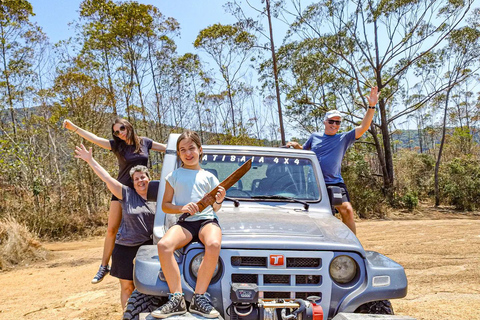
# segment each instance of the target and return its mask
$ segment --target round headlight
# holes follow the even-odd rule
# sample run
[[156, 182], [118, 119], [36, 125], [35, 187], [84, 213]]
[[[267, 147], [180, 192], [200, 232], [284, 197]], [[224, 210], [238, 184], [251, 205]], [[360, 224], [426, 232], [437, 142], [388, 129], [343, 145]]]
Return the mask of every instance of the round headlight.
[[[198, 277], [198, 271], [203, 260], [204, 254], [204, 252], [201, 252], [194, 257], [191, 262], [190, 267], [191, 272], [195, 279]], [[214, 271], [212, 278], [212, 283], [218, 274], [220, 269], [220, 260], [219, 260]]]
[[329, 271], [330, 271], [330, 275], [334, 281], [338, 283], [343, 284], [347, 283], [353, 280], [357, 272], [357, 267], [356, 263], [353, 258], [345, 255], [340, 255], [332, 260]]

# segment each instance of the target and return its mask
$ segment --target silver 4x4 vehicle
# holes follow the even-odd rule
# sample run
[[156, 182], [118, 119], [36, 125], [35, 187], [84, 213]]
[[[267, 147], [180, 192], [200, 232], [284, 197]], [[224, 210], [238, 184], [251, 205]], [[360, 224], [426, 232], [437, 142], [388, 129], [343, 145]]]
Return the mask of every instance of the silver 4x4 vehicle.
[[[407, 280], [403, 267], [390, 259], [376, 252], [366, 251], [355, 236], [340, 220], [333, 216], [331, 206], [318, 161], [313, 152], [283, 148], [252, 147], [213, 145], [203, 147], [202, 168], [211, 172], [221, 181], [247, 160], [253, 158], [252, 167], [238, 182], [227, 191], [227, 197], [218, 213], [223, 236], [219, 261], [208, 290], [212, 303], [225, 320], [309, 320], [348, 319], [350, 313], [356, 319], [367, 319], [353, 313], [394, 314], [388, 299], [405, 297], [407, 290]], [[135, 260], [134, 279], [136, 289], [130, 298], [124, 314], [124, 319], [137, 319], [152, 311], [166, 301], [169, 291], [161, 270], [156, 245], [140, 247]], [[170, 135], [157, 194], [158, 200], [154, 230], [155, 243], [162, 237], [178, 216], [163, 213], [161, 205], [165, 184], [164, 177], [180, 165], [176, 155], [176, 141], [179, 135]], [[199, 266], [203, 256], [203, 247], [201, 243], [193, 242], [175, 253], [181, 274], [183, 291], [187, 302], [191, 300]], [[175, 317], [188, 318], [198, 317], [188, 314]]]

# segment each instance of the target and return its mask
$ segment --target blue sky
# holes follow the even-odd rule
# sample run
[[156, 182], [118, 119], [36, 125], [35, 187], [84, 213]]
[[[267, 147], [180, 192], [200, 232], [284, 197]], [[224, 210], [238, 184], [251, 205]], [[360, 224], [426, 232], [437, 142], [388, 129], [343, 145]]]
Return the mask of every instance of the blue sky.
[[[181, 38], [177, 42], [179, 53], [194, 52], [193, 43], [200, 30], [210, 25], [217, 23], [221, 23], [225, 24], [234, 22], [234, 18], [225, 12], [222, 6], [228, 0], [209, 0], [205, 1], [199, 0], [136, 0], [141, 3], [154, 5], [166, 16], [175, 18], [180, 24], [181, 30]], [[81, 0], [30, 0], [33, 10], [36, 15], [33, 20], [37, 22], [53, 43], [66, 39], [73, 35], [73, 31], [67, 24], [78, 19], [78, 12]]]

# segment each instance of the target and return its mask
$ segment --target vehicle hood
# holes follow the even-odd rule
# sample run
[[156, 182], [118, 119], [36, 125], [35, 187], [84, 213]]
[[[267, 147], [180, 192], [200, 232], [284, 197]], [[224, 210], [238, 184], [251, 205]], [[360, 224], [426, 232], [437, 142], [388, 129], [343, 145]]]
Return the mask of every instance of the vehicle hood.
[[302, 205], [297, 204], [293, 207], [278, 205], [264, 205], [250, 206], [242, 204], [237, 208], [226, 208], [217, 213], [222, 230], [222, 248], [280, 249], [303, 250], [325, 250], [354, 251], [364, 255], [364, 250], [355, 235], [338, 219], [329, 212], [313, 209], [303, 210]]

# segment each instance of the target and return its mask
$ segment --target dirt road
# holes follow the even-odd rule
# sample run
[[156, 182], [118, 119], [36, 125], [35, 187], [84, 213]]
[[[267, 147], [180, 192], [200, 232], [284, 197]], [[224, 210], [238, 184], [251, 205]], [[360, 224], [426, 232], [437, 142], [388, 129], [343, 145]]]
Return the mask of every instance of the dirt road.
[[[408, 315], [421, 319], [480, 319], [480, 219], [472, 217], [462, 219], [434, 220], [402, 220], [357, 222], [358, 236], [366, 249], [381, 252], [404, 266], [409, 280], [409, 293], [405, 299], [391, 301], [397, 314]], [[100, 284], [91, 285], [90, 281], [98, 266], [103, 238], [96, 238], [81, 242], [49, 243], [43, 246], [51, 252], [48, 260], [0, 274], [0, 283], [3, 290], [3, 298], [0, 304], [0, 319], [14, 320], [19, 319], [45, 320], [72, 319], [84, 319], [101, 320], [121, 318], [118, 281], [110, 276]]]

